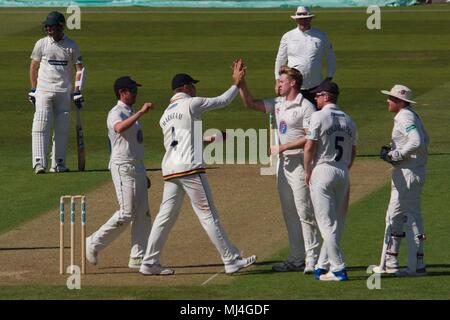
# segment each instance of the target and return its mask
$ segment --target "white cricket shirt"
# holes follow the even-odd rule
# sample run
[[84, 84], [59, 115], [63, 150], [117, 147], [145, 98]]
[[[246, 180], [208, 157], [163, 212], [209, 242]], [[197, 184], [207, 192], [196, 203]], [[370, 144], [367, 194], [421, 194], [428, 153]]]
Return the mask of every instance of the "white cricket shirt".
[[129, 128], [121, 133], [117, 133], [114, 129], [114, 126], [118, 123], [125, 120], [134, 114], [132, 108], [119, 100], [116, 105], [110, 111], [107, 118], [108, 135], [111, 145], [111, 151], [110, 162], [113, 162], [117, 164], [129, 163], [133, 163], [137, 161], [143, 161], [144, 157], [143, 134], [138, 120]]
[[429, 137], [418, 115], [414, 112], [410, 106], [403, 108], [398, 112], [394, 118], [394, 124], [391, 141], [391, 147], [400, 151], [404, 159], [395, 167], [406, 168], [411, 168], [425, 165], [428, 158], [428, 151], [427, 147], [429, 143]]
[[162, 168], [163, 178], [166, 180], [195, 173], [205, 172], [203, 161], [203, 133], [199, 128], [195, 126], [195, 121], [201, 121], [201, 114], [204, 112], [224, 107], [231, 103], [238, 93], [238, 87], [234, 85], [220, 96], [213, 98], [194, 97], [182, 92], [176, 94], [171, 98], [170, 103], [164, 112], [160, 120], [160, 125], [162, 129], [164, 137], [164, 145], [166, 152], [162, 161]]
[[35, 60], [40, 62], [38, 73], [37, 86], [37, 91], [58, 92], [71, 92], [73, 79], [74, 79], [73, 72], [75, 64], [81, 64], [82, 60], [79, 48], [75, 42], [66, 36], [57, 43], [52, 37], [48, 36], [37, 41], [32, 52], [31, 59]]
[[[291, 101], [287, 101], [285, 97], [279, 97], [272, 99], [263, 100], [266, 109], [266, 113], [274, 113], [277, 126], [277, 134], [278, 144], [284, 144], [293, 142], [305, 136], [305, 131], [308, 129], [311, 116], [316, 110], [315, 106], [299, 93], [295, 99]], [[300, 149], [287, 150], [283, 151], [283, 155], [303, 154], [303, 149], [299, 148]]]
[[352, 151], [352, 147], [357, 145], [357, 128], [353, 121], [347, 114], [340, 110], [338, 106], [334, 104], [328, 104], [318, 111], [312, 114], [308, 131], [307, 139], [317, 141], [317, 147], [314, 160], [314, 165], [325, 163], [347, 168], [351, 161]]

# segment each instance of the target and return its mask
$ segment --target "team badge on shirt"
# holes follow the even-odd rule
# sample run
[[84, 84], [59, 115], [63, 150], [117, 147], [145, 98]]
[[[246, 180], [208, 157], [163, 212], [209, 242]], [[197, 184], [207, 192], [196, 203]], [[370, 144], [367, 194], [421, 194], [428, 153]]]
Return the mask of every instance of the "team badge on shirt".
[[281, 134], [285, 134], [287, 130], [287, 124], [283, 119], [280, 123], [279, 128], [279, 130]]

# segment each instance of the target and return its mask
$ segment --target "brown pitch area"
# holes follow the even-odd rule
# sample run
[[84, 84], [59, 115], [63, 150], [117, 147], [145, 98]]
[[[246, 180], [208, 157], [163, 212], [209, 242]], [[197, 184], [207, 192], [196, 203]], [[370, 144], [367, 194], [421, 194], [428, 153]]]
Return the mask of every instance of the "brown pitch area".
[[[287, 236], [280, 208], [275, 176], [260, 176], [260, 166], [252, 165], [229, 165], [213, 167], [206, 172], [222, 224], [227, 232], [231, 241], [246, 255], [257, 254], [259, 263], [270, 262], [270, 257], [281, 249], [287, 246]], [[232, 278], [224, 274], [220, 257], [202, 228], [186, 196], [179, 219], [172, 230], [162, 256], [162, 264], [175, 268], [176, 276], [141, 276], [137, 270], [127, 268], [130, 245], [130, 233], [129, 228], [106, 249], [99, 254], [99, 262], [97, 266], [87, 265], [87, 274], [82, 276], [82, 285], [132, 286], [159, 285], [201, 285], [206, 282], [211, 283], [222, 283]], [[68, 275], [59, 275], [59, 199], [55, 199], [55, 206], [53, 210], [0, 236], [0, 285], [21, 285], [32, 284], [65, 285]], [[351, 171], [351, 203], [358, 200], [387, 182], [389, 178], [389, 166], [379, 160], [357, 159]], [[87, 194], [87, 234], [89, 235], [108, 219], [118, 207], [113, 184], [110, 182]], [[162, 196], [163, 182], [160, 171], [151, 173], [152, 187], [149, 194], [152, 222], [157, 214]], [[78, 205], [76, 227], [76, 264], [81, 265], [80, 256], [80, 218]], [[69, 266], [69, 233], [70, 223], [67, 214], [65, 230], [65, 265]], [[66, 205], [66, 212], [70, 211]]]

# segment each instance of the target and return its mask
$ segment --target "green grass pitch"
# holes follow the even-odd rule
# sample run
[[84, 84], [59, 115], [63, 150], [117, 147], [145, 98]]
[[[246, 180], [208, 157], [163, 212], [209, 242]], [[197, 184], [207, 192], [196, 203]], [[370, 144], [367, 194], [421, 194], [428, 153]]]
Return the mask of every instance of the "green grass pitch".
[[[106, 114], [115, 102], [111, 84], [118, 76], [129, 74], [144, 85], [138, 97], [138, 104], [151, 99], [159, 108], [143, 120], [147, 167], [158, 168], [163, 153], [162, 136], [157, 122], [170, 96], [170, 80], [175, 73], [185, 72], [202, 81], [197, 85], [199, 96], [213, 96], [222, 93], [230, 84], [230, 64], [235, 57], [243, 57], [248, 66], [247, 82], [255, 97], [273, 97], [273, 64], [281, 35], [296, 26], [289, 17], [292, 10], [270, 9], [249, 10], [187, 9], [174, 13], [164, 9], [127, 8], [135, 13], [120, 13], [123, 9], [82, 9], [82, 29], [66, 32], [79, 43], [88, 73], [86, 101], [82, 114], [86, 145], [88, 173], [34, 176], [31, 166], [31, 129], [33, 109], [26, 99], [29, 88], [28, 71], [30, 54], [36, 40], [43, 36], [40, 24], [49, 9], [28, 9], [0, 9], [0, 86], [3, 92], [0, 107], [3, 124], [0, 128], [0, 195], [0, 232], [8, 231], [56, 206], [59, 194], [86, 192], [109, 180]], [[79, 292], [68, 291], [66, 287], [3, 287], [0, 281], [0, 299], [19, 299], [75, 298], [82, 299], [115, 298], [152, 299], [449, 299], [450, 273], [448, 194], [450, 190], [450, 143], [448, 131], [450, 120], [450, 9], [448, 5], [382, 10], [381, 30], [367, 30], [366, 24], [367, 15], [364, 8], [346, 9], [317, 9], [313, 25], [328, 33], [337, 55], [337, 72], [335, 78], [342, 91], [339, 103], [354, 119], [359, 129], [359, 154], [376, 155], [381, 145], [389, 141], [393, 121], [380, 90], [389, 88], [396, 83], [403, 83], [412, 88], [419, 103], [416, 109], [422, 118], [431, 137], [429, 171], [423, 195], [423, 209], [426, 232], [429, 237], [425, 245], [426, 259], [431, 276], [419, 279], [382, 278], [382, 290], [368, 290], [366, 286], [366, 266], [378, 263], [384, 225], [384, 216], [389, 196], [389, 185], [377, 190], [351, 207], [343, 243], [352, 282], [324, 284], [294, 273], [280, 275], [268, 273], [271, 265], [259, 265], [251, 276], [238, 277], [229, 285], [212, 285], [204, 287], [108, 288], [85, 287]], [[264, 128], [268, 125], [266, 116], [246, 111], [237, 98], [231, 107], [204, 116], [204, 128]], [[75, 139], [72, 132], [69, 148], [68, 167], [76, 168]], [[281, 248], [275, 259], [281, 259], [286, 252]]]

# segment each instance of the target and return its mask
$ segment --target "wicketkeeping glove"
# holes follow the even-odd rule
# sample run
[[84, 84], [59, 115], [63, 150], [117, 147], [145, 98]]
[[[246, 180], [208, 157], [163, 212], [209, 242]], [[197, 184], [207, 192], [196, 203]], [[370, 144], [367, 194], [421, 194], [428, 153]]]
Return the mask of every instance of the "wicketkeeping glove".
[[36, 94], [36, 89], [34, 88], [32, 88], [28, 94], [28, 99], [33, 106], [35, 106], [36, 100], [35, 96]]
[[385, 161], [393, 165], [395, 165], [399, 163], [399, 162], [403, 160], [403, 158], [401, 154], [398, 150], [391, 150], [391, 147], [387, 146], [382, 146], [381, 149], [380, 154], [380, 158]]
[[403, 157], [400, 151], [396, 150], [393, 150], [389, 152], [387, 156], [391, 161], [392, 164], [397, 164], [403, 160]]
[[75, 104], [77, 108], [81, 108], [82, 106], [83, 101], [84, 103], [84, 98], [80, 91], [78, 91], [73, 93], [73, 98], [74, 104]]
[[391, 149], [390, 146], [382, 146], [380, 152], [380, 159], [385, 160], [383, 161], [388, 161], [387, 158], [388, 153], [392, 150]]

